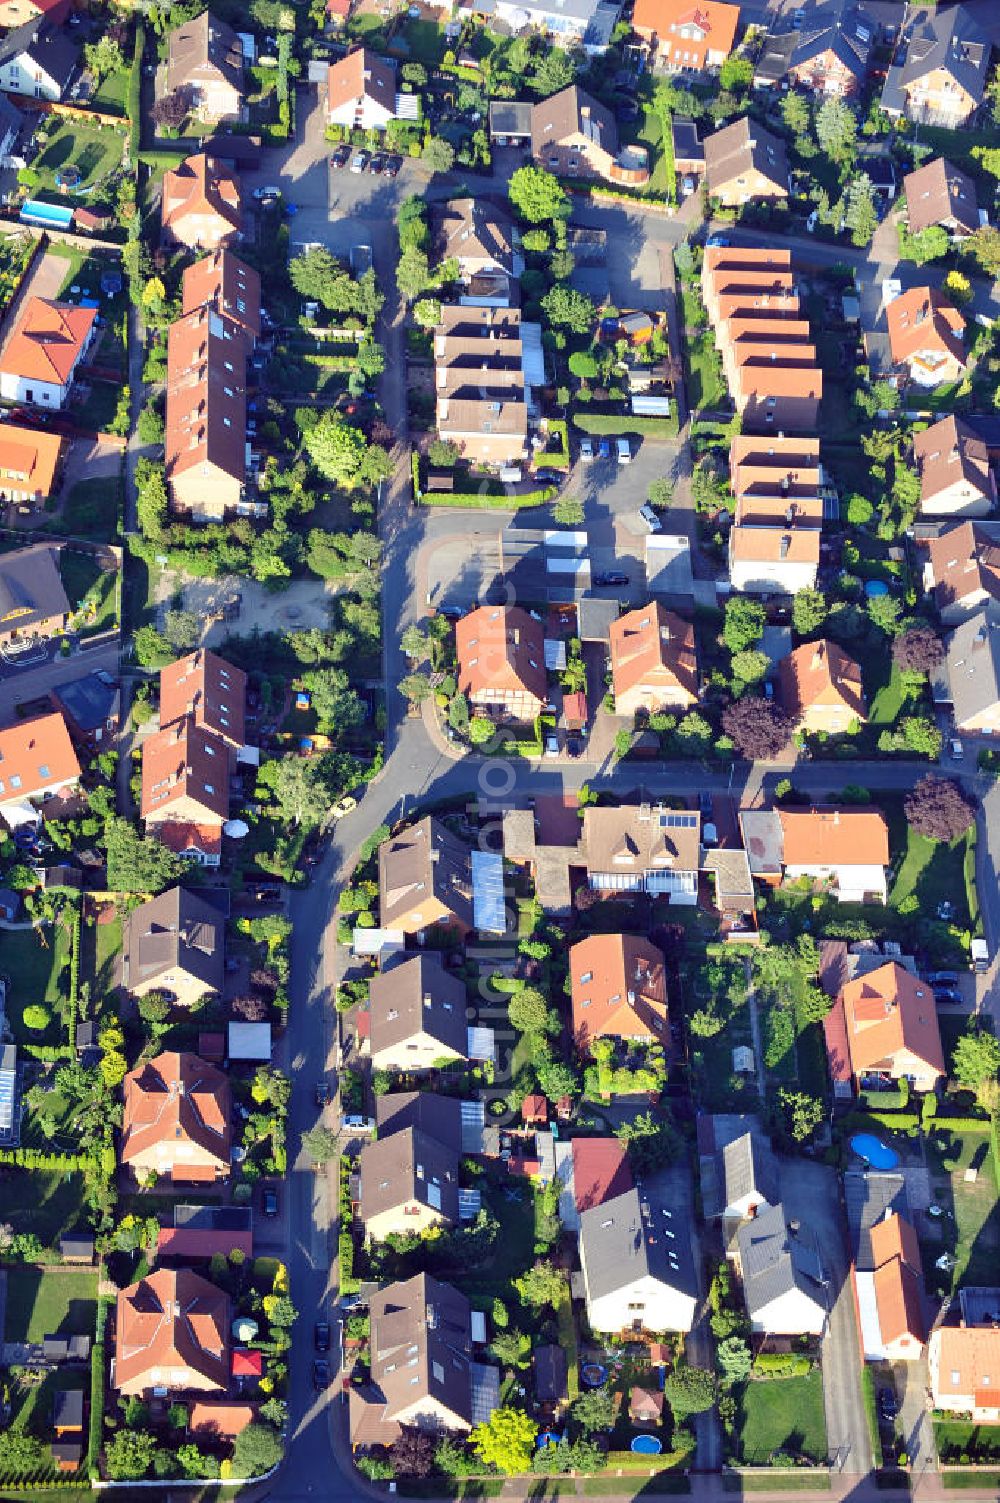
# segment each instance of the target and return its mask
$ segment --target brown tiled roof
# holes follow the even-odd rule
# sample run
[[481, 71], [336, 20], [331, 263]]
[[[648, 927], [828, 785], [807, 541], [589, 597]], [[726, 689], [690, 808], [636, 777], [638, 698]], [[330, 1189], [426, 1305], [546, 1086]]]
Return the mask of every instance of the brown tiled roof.
[[164, 175], [161, 193], [162, 224], [166, 228], [175, 228], [189, 216], [215, 215], [224, 231], [237, 232], [241, 229], [240, 189], [237, 177], [219, 161], [202, 152], [188, 157], [175, 169], [168, 169]]
[[160, 724], [165, 726], [192, 714], [197, 725], [213, 732], [237, 749], [244, 745], [247, 674], [208, 649], [200, 648], [160, 670]]
[[447, 1222], [453, 1224], [458, 1221], [458, 1187], [459, 1152], [419, 1129], [405, 1128], [362, 1148], [359, 1161], [361, 1188], [361, 1219], [367, 1227], [374, 1218], [386, 1212], [417, 1204], [433, 1209]]
[[570, 947], [569, 956], [574, 1037], [579, 1048], [586, 1049], [593, 1039], [606, 1036], [625, 1037], [652, 1035], [667, 1039], [667, 990], [664, 956], [648, 939], [630, 935], [606, 934], [591, 936]]
[[166, 821], [156, 825], [156, 838], [165, 846], [179, 855], [200, 855], [206, 857], [218, 855], [221, 851], [222, 842], [221, 825], [210, 825], [177, 821]]
[[756, 527], [768, 528], [778, 533], [791, 528], [820, 530], [823, 521], [824, 501], [820, 495], [789, 495], [779, 492], [775, 494], [752, 494], [742, 496], [737, 503], [734, 531], [742, 532], [745, 528]]
[[749, 562], [777, 562], [818, 564], [820, 553], [820, 528], [813, 526], [793, 525], [792, 527], [759, 525], [741, 526], [732, 527], [730, 534], [730, 555], [732, 559]]
[[761, 247], [716, 245], [704, 247], [703, 269], [714, 273], [723, 268], [745, 272], [790, 271], [792, 266], [792, 254], [790, 249], [775, 246]]
[[934, 1397], [937, 1404], [952, 1398], [972, 1399], [975, 1407], [989, 1408], [1000, 1407], [1000, 1328], [941, 1326], [930, 1337], [932, 1353], [936, 1357], [937, 1385]]
[[396, 102], [396, 80], [393, 68], [386, 60], [365, 48], [358, 48], [330, 66], [327, 77], [327, 92], [328, 110], [334, 111], [347, 104], [359, 102], [366, 97], [394, 114]]
[[222, 739], [196, 724], [193, 717], [189, 716], [147, 737], [142, 749], [142, 818], [163, 817], [173, 804], [185, 797], [199, 803], [202, 811], [200, 823], [221, 825], [228, 817], [231, 750]]
[[470, 848], [450, 832], [446, 826], [432, 816], [428, 816], [383, 842], [379, 849], [380, 922], [384, 928], [393, 928], [395, 920], [434, 897], [467, 926], [471, 927], [473, 918], [471, 860]]
[[153, 1375], [167, 1369], [186, 1369], [187, 1378], [169, 1385], [174, 1392], [188, 1387], [226, 1390], [229, 1378], [229, 1298], [212, 1283], [187, 1269], [160, 1269], [121, 1291], [118, 1296], [115, 1341], [115, 1384], [118, 1389], [150, 1389], [161, 1380]]
[[866, 710], [860, 665], [835, 642], [820, 639], [800, 646], [780, 662], [779, 669], [782, 696], [787, 712], [797, 719], [814, 706], [832, 706], [840, 702], [859, 720], [865, 720]]
[[467, 1052], [466, 988], [463, 979], [446, 971], [437, 955], [424, 953], [410, 957], [372, 978], [369, 989], [370, 1007], [370, 1036], [373, 1053], [400, 1045], [422, 1033], [427, 1033], [441, 1044], [442, 1052], [453, 1051], [464, 1057]]
[[[61, 435], [34, 430], [9, 423], [0, 423], [0, 494], [7, 494], [12, 489], [24, 489], [47, 497], [51, 490], [64, 441]], [[25, 554], [35, 551], [26, 549], [18, 552]], [[54, 550], [44, 549], [52, 556]], [[4, 555], [6, 560], [15, 555]]]
[[[769, 312], [750, 313], [744, 309], [719, 322], [720, 335], [728, 347], [738, 348], [740, 344], [776, 350], [782, 358], [791, 358], [795, 352], [791, 350], [786, 351], [786, 346], [809, 346], [810, 326], [808, 319], [775, 316]], [[813, 349], [812, 358], [816, 357]]]
[[522, 381], [518, 387], [508, 391], [500, 389], [492, 391], [487, 388], [480, 397], [447, 395], [437, 403], [437, 424], [440, 434], [450, 434], [458, 438], [478, 434], [527, 438], [527, 412]]
[[938, 607], [942, 609], [980, 591], [984, 591], [995, 598], [1000, 600], [1000, 540], [972, 522], [966, 521], [947, 528], [938, 537], [930, 539], [928, 547], [935, 581], [935, 594]]
[[198, 1401], [191, 1406], [189, 1421], [189, 1430], [203, 1439], [232, 1441], [256, 1419], [256, 1406], [249, 1403], [229, 1403], [209, 1401]]
[[873, 1260], [875, 1268], [897, 1257], [917, 1271], [923, 1269], [917, 1234], [912, 1224], [897, 1212], [872, 1225], [870, 1232]]
[[744, 116], [709, 135], [704, 141], [707, 184], [710, 194], [754, 169], [786, 194], [789, 186], [789, 175], [784, 143], [758, 123]]
[[700, 53], [709, 51], [727, 56], [733, 47], [740, 16], [740, 5], [725, 3], [720, 0], [636, 0], [633, 16], [633, 25], [637, 30], [654, 33], [662, 43], [676, 35], [687, 44], [688, 36], [680, 34], [680, 27], [696, 27], [703, 37], [695, 37], [691, 45], [697, 47]]
[[97, 309], [30, 296], [3, 351], [0, 367], [4, 373], [52, 384], [65, 385], [69, 382], [97, 317]]
[[574, 1202], [579, 1213], [611, 1200], [633, 1188], [633, 1183], [627, 1151], [619, 1139], [614, 1137], [593, 1138], [577, 1137], [572, 1140], [573, 1188]]
[[[698, 871], [700, 855], [700, 817], [693, 811], [681, 811], [625, 804], [612, 807], [589, 807], [584, 810], [583, 831], [583, 850], [589, 872], [620, 871], [624, 873], [651, 870]], [[675, 816], [679, 813], [686, 816], [684, 823], [678, 823]]]
[[913, 436], [913, 451], [920, 477], [922, 503], [926, 504], [954, 483], [964, 481], [988, 497], [992, 496], [992, 474], [986, 445], [963, 421], [952, 414], [945, 417]]
[[125, 919], [122, 946], [124, 983], [128, 988], [148, 984], [166, 972], [179, 968], [204, 985], [206, 991], [222, 992], [225, 961], [224, 920], [217, 909], [196, 891], [176, 886], [133, 908]]
[[56, 711], [33, 719], [18, 722], [0, 731], [0, 803], [24, 801], [80, 776], [80, 767], [63, 716]]
[[544, 635], [542, 625], [520, 607], [481, 606], [458, 621], [455, 629], [459, 691], [471, 698], [498, 691], [522, 692], [534, 696], [544, 704], [547, 696], [547, 681], [544, 656]]
[[916, 234], [933, 225], [954, 219], [959, 227], [971, 233], [980, 226], [975, 184], [968, 175], [943, 158], [935, 158], [905, 176], [903, 184], [910, 232]]
[[613, 157], [618, 154], [618, 133], [615, 118], [607, 108], [576, 85], [571, 86], [533, 106], [531, 118], [532, 151], [535, 157], [540, 157], [545, 148], [580, 135]]
[[749, 317], [761, 316], [776, 320], [797, 321], [803, 312], [799, 294], [784, 287], [774, 291], [758, 291], [754, 285], [742, 289], [737, 285], [731, 292], [723, 292], [717, 297], [718, 319], [723, 322], [738, 316]]
[[873, 1277], [875, 1298], [883, 1343], [894, 1343], [908, 1337], [921, 1346], [926, 1338], [926, 1324], [923, 1308], [923, 1278], [918, 1265], [916, 1269], [899, 1258], [894, 1258], [875, 1269]]
[[514, 271], [513, 221], [508, 212], [485, 200], [465, 197], [448, 200], [438, 212], [438, 225], [441, 259], [458, 258], [488, 259], [509, 273]]
[[[852, 1071], [857, 1077], [904, 1050], [944, 1076], [945, 1067], [933, 993], [929, 985], [921, 981], [896, 962], [891, 962], [846, 984], [842, 997]], [[851, 859], [858, 864], [863, 858], [856, 853]]]
[[243, 55], [241, 43], [235, 31], [207, 9], [200, 15], [177, 26], [170, 32], [167, 69], [167, 93], [195, 86], [206, 78], [217, 76], [237, 89], [241, 89], [243, 78]]
[[[192, 1053], [164, 1052], [128, 1074], [124, 1081], [124, 1108], [120, 1159], [126, 1165], [160, 1144], [192, 1144], [228, 1173], [231, 1147], [229, 1082], [223, 1072]], [[175, 1167], [183, 1167], [190, 1161], [181, 1157]]]
[[440, 318], [435, 331], [435, 339], [441, 335], [452, 336], [456, 338], [485, 340], [492, 344], [510, 344], [520, 348], [521, 334], [521, 311], [515, 308], [499, 308], [468, 306], [459, 304], [444, 304], [441, 308]]
[[199, 467], [214, 466], [242, 483], [246, 469], [246, 345], [242, 329], [204, 306], [174, 322], [168, 332], [168, 358], [165, 427], [165, 467], [168, 480]]
[[926, 286], [909, 289], [892, 301], [885, 312], [892, 360], [902, 364], [925, 349], [937, 350], [950, 355], [963, 366], [968, 358], [961, 337], [965, 328], [965, 318], [934, 288]]
[[845, 865], [889, 865], [889, 830], [884, 815], [878, 810], [843, 809], [815, 807], [808, 810], [780, 809], [778, 813], [783, 835], [783, 861], [785, 866], [808, 866], [835, 867]]
[[667, 609], [658, 601], [620, 616], [610, 627], [610, 650], [614, 694], [623, 695], [640, 686], [683, 691], [689, 703], [698, 697], [698, 671], [693, 624]]
[[810, 348], [810, 353], [803, 363], [794, 363], [791, 353], [783, 352], [779, 360], [763, 359], [757, 354], [739, 363], [734, 373], [736, 392], [747, 397], [804, 398], [821, 399], [823, 394], [823, 371], [814, 363], [815, 351]]
[[261, 290], [259, 273], [226, 248], [220, 248], [200, 258], [185, 269], [182, 280], [182, 313], [186, 315], [201, 307], [210, 307], [244, 329], [254, 338], [259, 337], [261, 329]]
[[819, 439], [801, 437], [736, 435], [730, 445], [730, 472], [733, 492], [738, 498], [756, 490], [768, 495], [780, 492], [790, 495], [814, 495], [818, 488], [821, 475]]

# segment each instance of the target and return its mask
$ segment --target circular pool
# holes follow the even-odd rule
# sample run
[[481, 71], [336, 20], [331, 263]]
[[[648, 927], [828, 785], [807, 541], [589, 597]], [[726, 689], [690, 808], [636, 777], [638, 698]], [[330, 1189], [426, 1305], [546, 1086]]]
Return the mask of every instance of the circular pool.
[[869, 599], [886, 596], [889, 592], [889, 587], [884, 581], [878, 580], [871, 580], [866, 583], [865, 588], [865, 592]]
[[871, 1168], [879, 1170], [890, 1170], [899, 1164], [899, 1154], [873, 1134], [863, 1133], [852, 1137], [850, 1141], [851, 1148], [855, 1154], [866, 1162]]
[[600, 1364], [592, 1362], [582, 1364], [581, 1373], [584, 1384], [589, 1387], [594, 1388], [598, 1387], [606, 1381], [608, 1375], [607, 1368]]
[[74, 166], [67, 166], [58, 170], [55, 175], [56, 186], [62, 188], [75, 188], [80, 184], [82, 177], [80, 170]]
[[662, 1442], [657, 1436], [648, 1434], [638, 1434], [632, 1439], [630, 1450], [635, 1453], [650, 1455], [659, 1454], [662, 1450]]

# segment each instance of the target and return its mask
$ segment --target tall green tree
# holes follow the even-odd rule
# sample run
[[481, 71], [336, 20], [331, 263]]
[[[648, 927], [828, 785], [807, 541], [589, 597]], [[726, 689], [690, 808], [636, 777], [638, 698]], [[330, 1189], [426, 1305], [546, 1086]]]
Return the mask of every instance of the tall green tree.
[[518, 168], [512, 175], [508, 187], [509, 200], [521, 218], [533, 224], [550, 225], [553, 221], [568, 218], [570, 211], [570, 197], [553, 174], [534, 166]]
[[119, 892], [157, 894], [178, 880], [183, 869], [182, 859], [152, 836], [141, 836], [129, 822], [123, 818], [116, 816], [109, 820], [105, 830], [105, 841], [107, 860], [107, 877], [109, 890]]

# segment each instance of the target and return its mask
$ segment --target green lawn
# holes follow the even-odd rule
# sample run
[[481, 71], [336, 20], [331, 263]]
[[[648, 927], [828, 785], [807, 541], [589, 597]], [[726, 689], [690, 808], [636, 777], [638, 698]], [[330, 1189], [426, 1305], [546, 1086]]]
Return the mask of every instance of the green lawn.
[[61, 552], [59, 565], [61, 578], [72, 606], [76, 611], [87, 601], [86, 619], [82, 629], [87, 633], [105, 631], [117, 625], [116, 611], [117, 599], [117, 571], [103, 571], [94, 557], [66, 546]]
[[663, 197], [673, 192], [672, 156], [663, 152], [662, 118], [653, 109], [645, 104], [641, 119], [636, 122], [636, 128], [627, 135], [628, 142], [645, 147], [648, 153], [650, 169], [650, 179], [643, 192]]
[[440, 64], [446, 49], [446, 41], [443, 28], [433, 21], [414, 19], [408, 19], [401, 31], [401, 36], [405, 41], [410, 59], [422, 63], [428, 67], [435, 67]]
[[128, 91], [129, 69], [122, 68], [103, 79], [99, 88], [91, 97], [89, 103], [91, 108], [101, 113], [125, 115], [125, 103]]
[[995, 1461], [1000, 1459], [1000, 1427], [987, 1425], [983, 1426], [968, 1422], [950, 1421], [935, 1421], [933, 1425], [936, 1450], [942, 1459], [957, 1461], [963, 1453], [980, 1461]]
[[62, 1268], [45, 1270], [27, 1266], [8, 1268], [5, 1341], [41, 1341], [45, 1335], [92, 1335], [95, 1329], [97, 1290], [97, 1274], [95, 1270]]
[[83, 1174], [9, 1168], [0, 1171], [0, 1199], [5, 1217], [20, 1231], [37, 1235], [45, 1247], [55, 1248], [61, 1235], [77, 1226], [81, 1222], [83, 1199]]
[[747, 1464], [764, 1464], [779, 1450], [822, 1462], [827, 1456], [827, 1445], [821, 1371], [817, 1367], [805, 1377], [748, 1381], [743, 1391], [738, 1422], [743, 1461]]
[[894, 726], [899, 717], [904, 701], [903, 687], [897, 669], [883, 653], [874, 652], [863, 655], [862, 665], [866, 691], [870, 703], [869, 724], [875, 730]]
[[692, 412], [714, 409], [726, 400], [727, 388], [718, 353], [715, 349], [713, 335], [709, 329], [687, 337], [688, 375], [686, 386], [688, 401]]
[[58, 195], [61, 191], [56, 181], [57, 172], [73, 167], [81, 174], [79, 185], [74, 189], [74, 195], [93, 186], [117, 169], [121, 162], [124, 148], [124, 135], [120, 130], [110, 126], [101, 127], [76, 120], [68, 120], [49, 136], [43, 150], [33, 166], [39, 177], [39, 188]]
[[63, 504], [62, 519], [67, 534], [95, 541], [110, 542], [118, 536], [122, 509], [122, 483], [119, 477], [108, 476], [79, 481], [72, 487]]
[[109, 381], [91, 380], [87, 397], [81, 405], [74, 404], [72, 412], [81, 429], [87, 432], [98, 433], [106, 432], [114, 419], [117, 410], [120, 391], [117, 385]]
[[[38, 930], [0, 930], [0, 973], [10, 978], [7, 993], [7, 1014], [16, 1042], [34, 1041], [54, 1044], [61, 1041], [62, 1033], [56, 1010], [68, 998], [70, 931], [68, 925], [63, 924]], [[21, 1020], [22, 1009], [29, 1004], [42, 1002], [52, 1010], [53, 1021], [43, 1035], [31, 1033], [23, 1028]]]
[[[939, 1121], [927, 1138], [927, 1159], [932, 1178], [932, 1199], [943, 1207], [945, 1215], [932, 1222], [925, 1218], [926, 1229], [923, 1261], [928, 1282], [949, 1293], [963, 1284], [993, 1284], [1000, 1259], [1000, 1203], [989, 1157], [987, 1131], [954, 1133]], [[956, 1261], [949, 1273], [935, 1268], [935, 1260], [946, 1252]], [[974, 1167], [977, 1172], [975, 1181], [966, 1181], [965, 1172]]]
[[[41, 1383], [36, 1386], [21, 1388], [19, 1384], [14, 1388], [12, 1430], [32, 1433], [45, 1442], [52, 1441], [52, 1414], [55, 1393], [80, 1389], [89, 1394], [89, 1374], [69, 1368], [47, 1370]], [[9, 1499], [19, 1495], [9, 1492], [5, 1486], [4, 1498]], [[54, 1495], [46, 1489], [45, 1498], [52, 1499]], [[74, 1496], [78, 1503], [81, 1495], [78, 1491]], [[43, 1451], [43, 1466], [46, 1455]]]
[[[906, 850], [889, 897], [890, 905], [898, 909], [911, 894], [916, 895], [922, 915], [935, 918], [939, 904], [946, 900], [953, 904], [955, 912], [951, 922], [964, 929], [970, 925], [970, 896], [966, 884], [966, 863], [968, 849], [974, 849], [975, 825], [964, 835], [949, 843], [936, 842], [905, 825]], [[972, 902], [976, 901], [973, 881]]]

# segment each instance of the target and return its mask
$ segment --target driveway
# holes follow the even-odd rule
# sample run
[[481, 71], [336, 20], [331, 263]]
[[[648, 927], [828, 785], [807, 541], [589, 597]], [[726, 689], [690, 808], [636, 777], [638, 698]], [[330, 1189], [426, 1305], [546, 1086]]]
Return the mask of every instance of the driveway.
[[868, 1474], [873, 1464], [867, 1420], [862, 1400], [860, 1376], [862, 1367], [853, 1297], [849, 1279], [844, 1222], [837, 1174], [831, 1167], [801, 1159], [780, 1159], [779, 1166], [782, 1199], [790, 1215], [815, 1233], [828, 1277], [829, 1320], [822, 1344], [822, 1365], [829, 1458], [836, 1470], [850, 1474]]
[[44, 252], [36, 257], [32, 270], [22, 283], [17, 295], [5, 310], [2, 325], [2, 341], [0, 345], [0, 360], [3, 355], [21, 313], [29, 298], [38, 297], [51, 299], [56, 297], [61, 289], [69, 268], [69, 263], [65, 258]]
[[5, 723], [14, 719], [19, 708], [48, 695], [53, 688], [99, 670], [117, 675], [119, 669], [120, 643], [116, 635], [89, 649], [81, 649], [67, 657], [54, 648], [47, 649], [46, 660], [36, 666], [19, 669], [3, 665], [0, 669], [0, 717]]

